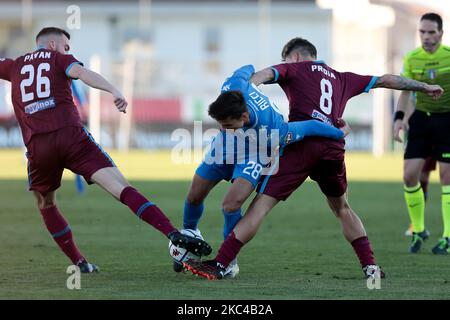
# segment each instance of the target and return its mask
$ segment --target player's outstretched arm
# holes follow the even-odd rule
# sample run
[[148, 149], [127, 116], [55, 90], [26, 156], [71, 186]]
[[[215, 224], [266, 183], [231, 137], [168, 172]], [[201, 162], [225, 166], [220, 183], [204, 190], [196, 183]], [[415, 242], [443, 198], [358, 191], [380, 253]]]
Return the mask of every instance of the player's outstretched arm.
[[270, 82], [274, 80], [275, 74], [274, 76], [274, 72], [271, 68], [267, 68], [253, 74], [250, 80], [250, 82], [254, 83], [257, 87], [258, 86], [261, 84]]
[[78, 79], [82, 80], [88, 86], [108, 92], [112, 94], [114, 99], [114, 103], [117, 108], [120, 112], [126, 113], [126, 109], [128, 104], [126, 100], [123, 96], [121, 92], [117, 89], [103, 77], [99, 74], [90, 70], [85, 68], [79, 64], [74, 64], [69, 71], [69, 75], [71, 78]]
[[385, 74], [377, 79], [373, 87], [374, 88], [387, 88], [399, 90], [417, 91], [422, 92], [436, 99], [440, 98], [444, 91], [439, 85], [432, 85], [422, 82], [410, 79], [395, 75], [389, 74]]
[[291, 134], [288, 140], [284, 137], [282, 143], [293, 143], [301, 140], [305, 137], [312, 136], [316, 136], [330, 138], [337, 140], [342, 139], [345, 135], [345, 131], [334, 127], [330, 125], [317, 120], [308, 120], [304, 121], [296, 121], [287, 123], [288, 129], [288, 133]]

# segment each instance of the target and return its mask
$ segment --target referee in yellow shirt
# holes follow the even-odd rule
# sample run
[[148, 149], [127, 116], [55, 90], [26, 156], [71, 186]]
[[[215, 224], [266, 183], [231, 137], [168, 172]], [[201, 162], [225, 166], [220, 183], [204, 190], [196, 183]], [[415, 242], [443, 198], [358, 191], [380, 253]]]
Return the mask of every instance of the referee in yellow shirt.
[[433, 254], [448, 254], [450, 250], [450, 47], [442, 45], [443, 26], [442, 19], [437, 13], [427, 13], [421, 17], [419, 30], [422, 46], [408, 53], [404, 59], [403, 76], [431, 84], [439, 84], [445, 91], [440, 100], [434, 100], [419, 92], [415, 96], [415, 109], [408, 121], [408, 126], [404, 121], [404, 117], [411, 99], [411, 92], [403, 91], [400, 96], [394, 118], [394, 139], [401, 142], [400, 131], [409, 127], [408, 131], [406, 148], [404, 156], [404, 194], [413, 230], [413, 236], [410, 248], [410, 253], [417, 253], [429, 234], [425, 227], [424, 219], [425, 203], [424, 193], [419, 181], [426, 158], [431, 156], [439, 162], [440, 180], [442, 187], [442, 210], [444, 230], [442, 237], [432, 249]]

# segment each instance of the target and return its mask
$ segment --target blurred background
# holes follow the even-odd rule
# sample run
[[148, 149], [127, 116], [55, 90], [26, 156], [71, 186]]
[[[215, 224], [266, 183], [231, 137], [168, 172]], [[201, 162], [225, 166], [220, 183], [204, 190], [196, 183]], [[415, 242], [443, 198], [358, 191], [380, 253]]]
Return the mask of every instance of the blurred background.
[[[417, 30], [420, 15], [430, 11], [443, 15], [445, 31], [450, 13], [446, 0], [295, 0], [230, 0], [226, 1], [178, 0], [147, 0], [113, 1], [87, 0], [67, 1], [33, 0], [12, 1], [2, 0], [0, 4], [0, 56], [14, 57], [35, 49], [34, 37], [43, 26], [57, 26], [67, 29], [72, 35], [72, 53], [87, 66], [100, 72], [123, 90], [130, 101], [130, 110], [125, 117], [116, 112], [107, 96], [87, 89], [80, 81], [74, 81], [74, 95], [86, 122], [95, 137], [104, 147], [121, 150], [138, 149], [151, 150], [170, 149], [178, 142], [170, 137], [175, 129], [184, 128], [192, 132], [194, 121], [203, 121], [203, 131], [215, 125], [207, 115], [207, 106], [218, 94], [222, 82], [236, 68], [245, 64], [254, 64], [257, 70], [280, 62], [281, 49], [288, 40], [297, 36], [306, 38], [318, 47], [319, 58], [340, 71], [351, 71], [363, 74], [401, 73], [403, 55], [419, 45]], [[375, 90], [351, 100], [344, 116], [354, 129], [347, 141], [347, 149], [370, 152], [377, 156], [394, 151], [400, 152], [404, 146], [393, 143], [391, 136], [391, 120], [398, 93], [386, 90]], [[0, 148], [16, 148], [22, 146], [20, 132], [13, 115], [9, 94], [8, 84], [2, 81], [0, 85]], [[286, 115], [288, 110], [287, 100], [280, 88], [273, 84], [262, 88]], [[444, 33], [444, 43], [449, 43], [448, 33]]]

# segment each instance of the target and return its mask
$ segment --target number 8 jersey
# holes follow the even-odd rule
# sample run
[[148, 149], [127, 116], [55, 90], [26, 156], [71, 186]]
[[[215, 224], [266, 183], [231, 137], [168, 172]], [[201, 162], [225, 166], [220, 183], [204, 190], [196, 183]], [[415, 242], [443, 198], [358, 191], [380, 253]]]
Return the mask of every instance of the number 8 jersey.
[[0, 59], [0, 79], [11, 81], [12, 100], [16, 117], [20, 125], [25, 145], [29, 143], [33, 135], [55, 131], [64, 127], [83, 127], [79, 113], [73, 101], [71, 86], [72, 79], [67, 75], [74, 63], [83, 64], [70, 55], [44, 49], [40, 49], [22, 56], [14, 60], [8, 59]]
[[[351, 98], [364, 92], [368, 92], [376, 82], [377, 77], [373, 76], [364, 76], [349, 72], [339, 72], [333, 69], [321, 61], [304, 61], [306, 62], [289, 63], [285, 63], [273, 66], [272, 69], [274, 73], [274, 83], [278, 83], [285, 93], [290, 103], [289, 108], [289, 122], [315, 119], [320, 120], [331, 125], [337, 126], [337, 120], [342, 117], [347, 101]], [[332, 142], [330, 139], [330, 143], [335, 143], [342, 144], [342, 142]]]

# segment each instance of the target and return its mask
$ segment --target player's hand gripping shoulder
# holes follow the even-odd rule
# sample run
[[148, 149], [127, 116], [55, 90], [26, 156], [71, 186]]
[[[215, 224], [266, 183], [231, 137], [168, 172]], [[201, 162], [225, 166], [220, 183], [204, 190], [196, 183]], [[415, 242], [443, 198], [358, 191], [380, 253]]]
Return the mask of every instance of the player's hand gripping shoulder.
[[343, 118], [339, 118], [337, 121], [337, 127], [344, 133], [344, 137], [345, 137], [351, 132], [351, 128], [348, 124]]

